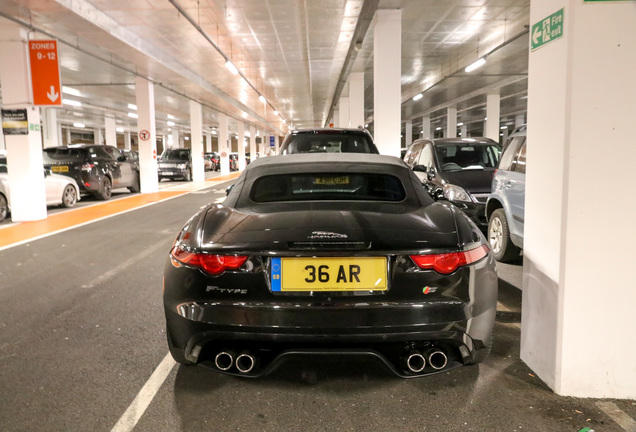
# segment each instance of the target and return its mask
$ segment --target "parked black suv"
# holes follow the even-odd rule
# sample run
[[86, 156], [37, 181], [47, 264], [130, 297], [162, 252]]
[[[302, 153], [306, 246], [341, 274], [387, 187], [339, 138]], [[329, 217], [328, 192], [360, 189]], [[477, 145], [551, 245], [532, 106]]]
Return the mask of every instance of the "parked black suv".
[[192, 181], [192, 166], [191, 149], [180, 148], [164, 150], [158, 161], [158, 180], [160, 181], [164, 178], [168, 178], [173, 179], [180, 178], [186, 181]]
[[136, 162], [130, 160], [115, 147], [111, 146], [79, 144], [75, 145], [45, 148], [43, 152], [44, 167], [50, 169], [53, 173], [65, 175], [73, 178], [80, 188], [81, 193], [89, 193], [100, 199], [105, 200], [110, 198], [113, 189], [126, 187], [132, 192], [140, 192], [140, 182], [139, 173]]
[[294, 130], [287, 135], [282, 144], [280, 150], [280, 154], [305, 153], [369, 153], [380, 154], [370, 133], [365, 129], [360, 128], [356, 129], [334, 128], [321, 128], [319, 129], [314, 129]]
[[411, 167], [433, 198], [438, 199], [447, 199], [465, 212], [484, 233], [487, 229], [487, 222], [485, 214], [485, 205], [490, 192], [493, 175], [501, 154], [501, 148], [497, 142], [487, 138], [447, 138], [443, 139], [420, 139], [413, 142], [409, 147], [404, 157], [404, 162]]

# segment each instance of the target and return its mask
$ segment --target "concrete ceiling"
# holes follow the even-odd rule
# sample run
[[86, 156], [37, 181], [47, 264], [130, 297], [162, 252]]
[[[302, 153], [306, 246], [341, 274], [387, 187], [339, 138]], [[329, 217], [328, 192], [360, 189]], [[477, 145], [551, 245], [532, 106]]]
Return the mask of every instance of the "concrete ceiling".
[[[67, 125], [79, 120], [89, 126], [103, 127], [104, 116], [115, 116], [119, 127], [135, 130], [137, 121], [129, 116], [128, 104], [135, 104], [134, 80], [137, 75], [154, 81], [158, 134], [168, 133], [168, 115], [174, 116], [175, 128], [189, 130], [189, 99], [202, 102], [205, 127], [216, 127], [218, 112], [229, 114], [231, 129], [240, 120], [268, 133], [285, 134], [290, 124], [296, 127], [324, 126], [329, 119], [341, 91], [348, 91], [338, 80], [352, 72], [365, 72], [365, 116], [368, 123], [373, 122], [373, 15], [377, 9], [402, 9], [402, 120], [412, 120], [416, 134], [423, 115], [431, 116], [433, 127], [445, 127], [445, 107], [452, 105], [458, 108], [458, 120], [479, 132], [484, 124], [486, 92], [499, 90], [501, 97], [502, 125], [514, 123], [514, 115], [526, 113], [527, 91], [529, 0], [3, 0], [0, 4], [0, 16], [30, 28], [30, 39], [58, 38], [63, 85], [80, 91], [80, 96], [64, 94], [65, 98], [81, 101], [82, 107], [65, 106], [58, 110], [58, 120]], [[471, 74], [463, 72], [466, 66], [484, 55], [488, 57], [486, 65]], [[233, 75], [224, 65], [228, 59], [239, 69], [240, 75]], [[421, 91], [424, 97], [415, 103], [411, 98]]]

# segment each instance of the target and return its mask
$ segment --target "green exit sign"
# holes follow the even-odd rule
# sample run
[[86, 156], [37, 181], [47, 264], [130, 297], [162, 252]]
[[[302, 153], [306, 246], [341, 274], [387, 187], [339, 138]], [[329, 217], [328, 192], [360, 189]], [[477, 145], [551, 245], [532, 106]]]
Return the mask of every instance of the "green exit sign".
[[564, 9], [559, 10], [548, 17], [534, 24], [533, 24], [530, 36], [531, 40], [531, 49], [534, 50], [550, 42], [563, 36]]

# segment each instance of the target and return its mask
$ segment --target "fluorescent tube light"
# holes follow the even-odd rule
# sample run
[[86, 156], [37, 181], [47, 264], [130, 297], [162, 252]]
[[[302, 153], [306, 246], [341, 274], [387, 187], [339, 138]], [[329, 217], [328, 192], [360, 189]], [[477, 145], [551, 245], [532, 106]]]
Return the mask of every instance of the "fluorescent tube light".
[[63, 99], [62, 102], [64, 104], [78, 107], [82, 106], [82, 103], [78, 101], [67, 99]]
[[237, 75], [239, 71], [238, 70], [236, 67], [231, 61], [227, 60], [225, 64], [228, 69], [229, 70], [230, 70], [232, 74]]
[[263, 97], [265, 96], [259, 95], [259, 101], [263, 102], [261, 103], [266, 103], [266, 99]]
[[85, 128], [85, 124], [84, 123], [80, 123], [77, 122], [73, 123], [73, 126], [79, 128]]
[[413, 101], [417, 101], [421, 99], [424, 96], [422, 95], [424, 94], [420, 93], [418, 94], [412, 98]]
[[138, 118], [138, 114], [130, 112], [128, 114], [129, 117], [137, 119]]
[[486, 61], [484, 57], [482, 57], [470, 65], [465, 68], [465, 72], [471, 72], [477, 69], [482, 66], [486, 63]]
[[81, 92], [78, 90], [77, 89], [65, 86], [62, 87], [62, 92], [68, 94], [75, 96], [81, 96]]
[[137, 106], [135, 104], [129, 103], [128, 106], [128, 108], [133, 110], [137, 110]]

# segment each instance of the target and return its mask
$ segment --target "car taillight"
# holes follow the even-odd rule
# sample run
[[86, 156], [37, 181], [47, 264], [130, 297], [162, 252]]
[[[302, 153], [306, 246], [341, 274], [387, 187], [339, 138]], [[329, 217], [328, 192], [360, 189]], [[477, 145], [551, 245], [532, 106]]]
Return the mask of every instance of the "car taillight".
[[457, 252], [441, 254], [421, 255], [410, 255], [411, 259], [422, 269], [432, 269], [441, 274], [449, 274], [453, 272], [459, 267], [471, 264], [480, 260], [488, 254], [489, 250], [488, 245], [483, 245], [471, 250], [463, 252]]
[[222, 273], [227, 270], [235, 270], [242, 266], [248, 258], [247, 256], [233, 255], [222, 255], [210, 254], [192, 253], [184, 250], [178, 247], [174, 247], [171, 253], [172, 258], [180, 263], [199, 268], [211, 275], [217, 275]]

